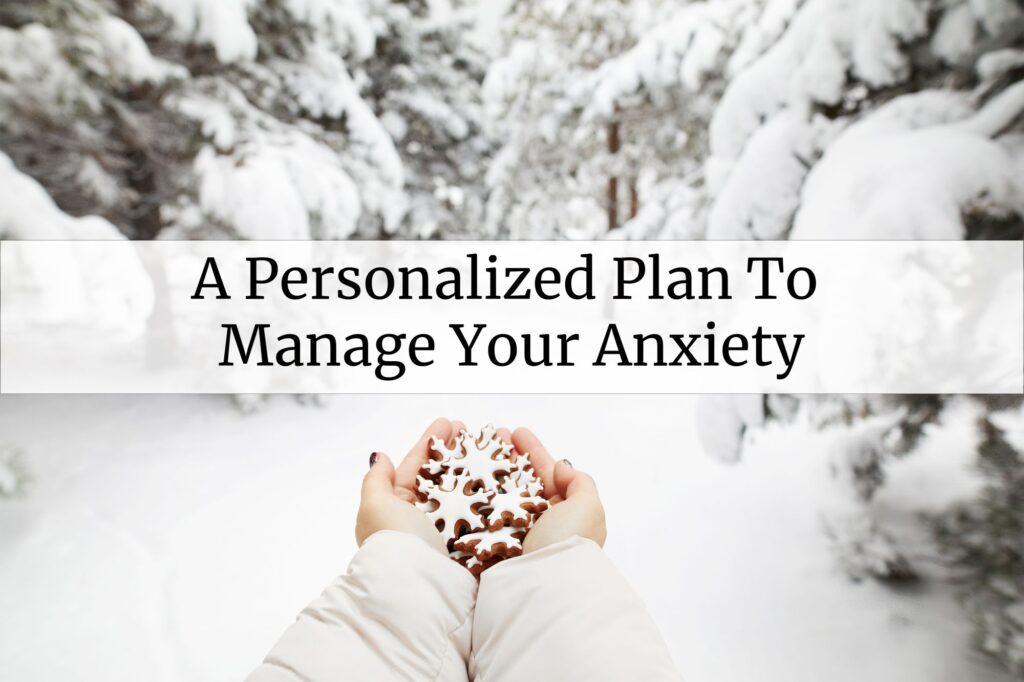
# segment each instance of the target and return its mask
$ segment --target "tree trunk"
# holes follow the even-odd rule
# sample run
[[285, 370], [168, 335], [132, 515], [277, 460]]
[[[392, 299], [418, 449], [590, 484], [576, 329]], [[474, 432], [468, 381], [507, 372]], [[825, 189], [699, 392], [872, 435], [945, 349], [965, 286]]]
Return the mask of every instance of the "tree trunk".
[[629, 213], [630, 219], [635, 218], [639, 209], [639, 200], [637, 188], [637, 180], [635, 176], [630, 178], [628, 183], [630, 200], [630, 204]]
[[[611, 231], [618, 227], [618, 179], [614, 175], [609, 177], [607, 191], [608, 230]], [[608, 125], [608, 148], [609, 154], [614, 155], [618, 152], [620, 147], [619, 126], [619, 121], [614, 121]]]

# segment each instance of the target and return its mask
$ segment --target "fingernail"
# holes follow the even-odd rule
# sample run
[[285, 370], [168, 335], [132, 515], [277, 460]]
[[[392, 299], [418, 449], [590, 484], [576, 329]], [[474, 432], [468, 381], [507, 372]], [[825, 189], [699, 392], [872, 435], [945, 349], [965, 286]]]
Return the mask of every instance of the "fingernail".
[[562, 462], [571, 468], [573, 468], [573, 466], [571, 462], [567, 459], [563, 459]]
[[370, 455], [369, 460], [369, 466], [372, 468], [378, 459], [379, 455], [379, 453], [378, 452], [374, 452]]

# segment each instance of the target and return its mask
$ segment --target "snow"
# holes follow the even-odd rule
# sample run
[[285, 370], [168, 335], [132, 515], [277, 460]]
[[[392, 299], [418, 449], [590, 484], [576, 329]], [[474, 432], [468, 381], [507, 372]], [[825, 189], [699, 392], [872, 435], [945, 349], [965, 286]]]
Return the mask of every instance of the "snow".
[[[786, 236], [802, 201], [818, 203], [802, 186], [833, 139], [817, 130], [821, 118], [831, 120], [833, 132], [874, 117], [885, 101], [926, 81], [978, 104], [1005, 87], [1021, 57], [1012, 37], [1024, 14], [1015, 0], [710, 0], [684, 3], [634, 2], [454, 3], [448, 0], [411, 5], [370, 0], [222, 0], [146, 0], [140, 11], [118, 14], [92, 0], [77, 0], [61, 22], [44, 12], [24, 11], [38, 22], [0, 30], [0, 106], [8, 154], [32, 174], [53, 173], [45, 184], [63, 204], [128, 221], [140, 202], [157, 201], [173, 236], [270, 235], [266, 225], [239, 229], [235, 207], [210, 186], [260, 187], [262, 178], [297, 178], [286, 149], [316, 144], [338, 158], [324, 172], [340, 181], [345, 211], [315, 190], [310, 197], [290, 187], [275, 210], [285, 235], [574, 237], [603, 235], [608, 225], [606, 187], [610, 176], [619, 179], [618, 238]], [[954, 212], [976, 200], [975, 191], [992, 192], [1005, 215], [1020, 204], [1004, 181], [1006, 160], [984, 169], [975, 182], [928, 172], [913, 193], [952, 188], [953, 199], [933, 211], [941, 220], [929, 233], [955, 235]], [[126, 181], [120, 146], [102, 109], [115, 104], [152, 151], [150, 163], [167, 167], [152, 198], [115, 186]], [[177, 125], [181, 113], [198, 122], [203, 138], [228, 159], [212, 165], [186, 137], [180, 150], [155, 142]], [[891, 159], [884, 139], [868, 141], [879, 166], [926, 165], [926, 152], [902, 136]], [[972, 170], [997, 158], [983, 140], [973, 145], [961, 136], [947, 156], [966, 153]], [[883, 196], [871, 196], [873, 212], [866, 234], [889, 233], [892, 219]], [[70, 136], [35, 163], [28, 148], [46, 138], [50, 129]], [[621, 149], [613, 155], [606, 144], [608, 122], [619, 122]], [[974, 135], [996, 139], [1003, 131], [976, 117]], [[629, 186], [639, 186], [639, 214], [628, 220]], [[1007, 126], [1013, 120], [992, 103], [984, 111]], [[167, 32], [155, 53], [146, 42], [156, 30]], [[1011, 113], [1021, 99], [1010, 90], [1001, 98]], [[966, 89], [972, 66], [982, 79], [974, 93]], [[994, 139], [1019, 167], [1017, 147]], [[208, 52], [193, 46], [208, 46], [218, 62], [200, 67]], [[910, 221], [932, 220], [932, 209], [924, 208]], [[348, 200], [351, 185], [360, 193], [358, 208]], [[235, 181], [225, 178], [233, 164], [243, 175]]]
[[664, 90], [679, 87], [691, 92], [696, 91], [724, 58], [730, 40], [729, 25], [737, 23], [736, 13], [746, 4], [744, 0], [736, 1], [715, 1], [688, 4], [681, 8], [668, 20], [643, 36], [637, 45], [622, 55], [606, 61], [595, 75], [596, 82], [586, 116], [593, 118], [609, 117], [622, 99], [642, 89], [650, 96], [657, 98]]
[[218, 150], [229, 151], [240, 138], [239, 122], [236, 121], [234, 112], [244, 112], [248, 110], [244, 97], [241, 92], [234, 88], [223, 87], [220, 91], [208, 93], [199, 88], [169, 98], [169, 108], [199, 123], [202, 136], [211, 141]]
[[1007, 71], [1024, 65], [1024, 50], [1009, 48], [990, 52], [980, 57], [977, 64], [977, 71], [980, 78], [984, 81], [991, 81]]
[[697, 215], [700, 198], [698, 192], [683, 179], [670, 178], [655, 183], [651, 187], [642, 178], [638, 183], [638, 188], [641, 198], [639, 213], [619, 229], [606, 235], [607, 239], [624, 239], [633, 240], [658, 238], [687, 240], [700, 238], [703, 234], [703, 226]]
[[988, 137], [994, 137], [1004, 132], [1009, 125], [1024, 112], [1024, 80], [1015, 83], [1002, 92], [984, 106], [973, 116], [961, 123], [958, 128], [976, 135]]
[[123, 235], [112, 225], [101, 218], [93, 216], [78, 218], [71, 217], [59, 209], [45, 190], [38, 182], [19, 171], [7, 155], [0, 151], [0, 185], [4, 190], [4, 200], [0, 202], [0, 238], [9, 239], [123, 239]]
[[[1020, 61], [1016, 49], [1003, 49], [1022, 15], [1019, 4], [1003, 0], [954, 0], [938, 4], [916, 0], [712, 0], [677, 5], [640, 3], [632, 13], [631, 34], [609, 38], [596, 57], [587, 28], [576, 25], [575, 6], [552, 2], [543, 9], [560, 22], [558, 28], [521, 18], [488, 73], [483, 92], [490, 132], [505, 144], [488, 169], [489, 215], [501, 215], [511, 235], [587, 234], [559, 212], [570, 200], [591, 201], [598, 211], [606, 201], [599, 191], [609, 176], [655, 173], [647, 188], [667, 186], [685, 176], [698, 198], [680, 212], [667, 192], [641, 194], [640, 212], [615, 238], [676, 237], [693, 233], [682, 224], [705, 224], [704, 235], [713, 238], [785, 238], [801, 212], [820, 223], [827, 203], [839, 201], [841, 226], [834, 233], [863, 238], [884, 235], [960, 237], [964, 234], [963, 212], [984, 196], [995, 214], [1009, 215], [1020, 205], [1016, 184], [1007, 178], [1019, 164], [1017, 148], [995, 139], [1002, 131], [981, 119], [990, 115], [1007, 127], [1017, 106], [1012, 88], [1001, 96], [1003, 112], [994, 102], [962, 129], [868, 139], [859, 154], [851, 142], [843, 155], [828, 148], [845, 127], [873, 118], [900, 89], [912, 90], [940, 64], [955, 65], [943, 87], [954, 87], [973, 58], [984, 83], [974, 94], [962, 89], [946, 100], [950, 110], [931, 112], [948, 122], [968, 118], [972, 107], [986, 98], [984, 88], [1005, 88], [1006, 72]], [[603, 128], [612, 118], [622, 123], [623, 150], [613, 157], [601, 148]], [[682, 131], [694, 142], [675, 153], [664, 141], [666, 130]], [[852, 178], [841, 175], [845, 162], [866, 166]], [[827, 223], [815, 232], [804, 219], [802, 229], [823, 238]], [[598, 226], [599, 213], [576, 219]], [[916, 199], [893, 206], [903, 191]], [[824, 152], [829, 171], [814, 168]], [[562, 200], [554, 207], [544, 194], [556, 194]], [[888, 178], [889, 190], [884, 189], [874, 174]], [[961, 134], [974, 125], [975, 140]], [[925, 127], [908, 120], [906, 128]], [[553, 94], [545, 89], [563, 83]]]
[[[152, 284], [143, 266], [135, 254], [119, 254], [113, 266], [104, 255], [86, 256], [78, 260], [65, 245], [56, 247], [52, 258], [59, 260], [62, 277], [56, 282], [47, 273], [55, 272], [50, 263], [45, 265], [32, 261], [24, 264], [31, 275], [29, 281], [15, 281], [10, 276], [11, 268], [5, 269], [0, 263], [0, 288], [4, 295], [4, 307], [11, 310], [13, 319], [20, 312], [26, 320], [49, 322], [60, 318], [77, 322], [88, 320], [102, 325], [151, 308]], [[18, 171], [7, 156], [0, 152], [0, 184], [5, 198], [0, 203], [0, 239], [65, 240], [124, 240], [122, 233], [104, 219], [94, 216], [74, 218], [59, 210], [45, 190], [34, 180]], [[132, 286], [125, 290], [110, 274], [117, 270], [130, 273]], [[45, 292], [37, 297], [26, 296], [20, 287]], [[19, 257], [7, 251], [3, 253], [4, 259]], [[46, 287], [39, 287], [41, 277], [48, 277]]]
[[[341, 118], [353, 110], [356, 115], [366, 117], [365, 108], [343, 60], [323, 44], [313, 45], [301, 63], [282, 60], [272, 63], [272, 68], [281, 74], [284, 86], [293, 98], [298, 109], [315, 118]], [[363, 108], [355, 109], [361, 103]]]
[[[1010, 36], [1024, 16], [1016, 0], [710, 0], [686, 3], [541, 1], [533, 5], [496, 0], [469, 6], [448, 0], [428, 0], [423, 9], [375, 0], [145, 0], [171, 22], [156, 57], [144, 39], [156, 25], [87, 1], [52, 26], [0, 27], [0, 238], [119, 239], [126, 226], [66, 213], [12, 159], [39, 177], [69, 211], [114, 214], [132, 198], [117, 162], [122, 149], [101, 111], [108, 101], [132, 112], [148, 145], [181, 113], [196, 122], [201, 139], [167, 170], [166, 185], [185, 194], [160, 205], [171, 236], [261, 238], [448, 237], [468, 232], [506, 238], [961, 239], [971, 209], [998, 217], [1024, 213], [1024, 82], [1006, 86], [1024, 53]], [[236, 680], [252, 667], [292, 616], [348, 560], [356, 484], [370, 449], [403, 446], [441, 407], [479, 425], [508, 415], [531, 424], [599, 476], [613, 528], [608, 551], [647, 600], [688, 680], [857, 680], [947, 682], [1002, 680], [969, 652], [968, 625], [938, 567], [924, 560], [925, 588], [913, 593], [891, 593], [869, 580], [853, 585], [842, 574], [879, 570], [838, 562], [834, 544], [870, 546], [869, 558], [888, 557], [896, 545], [931, 557], [916, 514], [937, 512], [977, 490], [967, 460], [974, 439], [969, 411], [955, 412], [927, 435], [921, 450], [888, 466], [889, 478], [869, 504], [885, 530], [864, 516], [852, 482], [834, 474], [872, 456], [857, 435], [800, 421], [764, 426], [764, 397], [450, 397], [337, 398], [321, 410], [250, 396], [244, 417], [224, 399], [151, 397], [0, 398], [0, 581], [20, 587], [0, 597], [0, 658], [13, 679]], [[132, 298], [105, 290], [98, 264], [68, 262], [63, 293], [34, 312], [44, 317], [58, 305], [101, 318], [124, 306], [146, 306], [151, 286], [141, 264]], [[610, 175], [638, 186], [640, 213], [608, 235], [604, 191]], [[5, 499], [22, 475], [1, 453], [24, 452], [32, 483], [26, 495]], [[611, 453], [661, 452], [656, 463], [621, 469]], [[486, 55], [477, 60], [454, 38], [466, 13], [479, 16], [465, 37]], [[608, 155], [605, 125], [621, 116], [622, 150]], [[928, 274], [907, 268], [907, 295], [927, 295]], [[928, 67], [917, 75], [944, 89], [913, 92], [911, 58]], [[183, 64], [206, 58], [205, 45], [218, 61], [193, 77]], [[973, 92], [958, 82], [972, 65], [981, 81]], [[1014, 323], [989, 315], [976, 320], [983, 329]], [[46, 156], [52, 130], [67, 150]], [[908, 323], [908, 347], [928, 347]], [[997, 358], [1008, 350], [997, 344], [977, 351]], [[1020, 278], [992, 283], [1019, 292]], [[1024, 443], [1018, 417], [1008, 437]], [[165, 201], [162, 191], [137, 201]]]
[[[212, 46], [219, 60], [224, 64], [255, 60], [258, 52], [257, 36], [250, 22], [249, 14], [259, 8], [261, 0], [219, 0], [212, 2], [205, 0], [146, 0], [172, 19], [179, 36], [183, 39]], [[314, 29], [317, 34], [329, 42], [332, 48], [358, 59], [368, 58], [373, 52], [376, 36], [367, 15], [367, 5], [359, 0], [286, 0], [282, 4], [293, 20]]]
[[1024, 405], [1015, 412], [1006, 412], [994, 414], [991, 420], [996, 427], [1004, 431], [1004, 436], [1009, 444], [1019, 451], [1024, 451]]
[[102, 57], [105, 62], [105, 70], [133, 83], [149, 83], [160, 84], [170, 78], [182, 78], [188, 76], [188, 71], [183, 67], [155, 57], [151, 54], [144, 40], [132, 26], [120, 18], [110, 15], [104, 15], [98, 23], [99, 39], [102, 45]]
[[334, 154], [310, 138], [295, 132], [283, 134], [279, 139], [256, 139], [230, 155], [219, 154], [209, 146], [200, 151], [195, 162], [196, 171], [201, 180], [199, 195], [201, 207], [207, 214], [229, 225], [242, 237], [249, 239], [341, 239], [353, 234], [361, 209], [361, 201], [359, 191]]
[[[704, 453], [695, 436], [695, 398], [629, 396], [356, 396], [331, 398], [323, 408], [301, 406], [287, 398], [271, 400], [253, 415], [243, 415], [224, 397], [0, 397], [0, 435], [23, 450], [34, 483], [26, 496], [0, 502], [0, 582], [18, 587], [0, 595], [0, 654], [9, 677], [27, 682], [61, 679], [165, 682], [240, 679], [255, 666], [298, 611], [345, 565], [355, 548], [351, 530], [368, 452], [383, 449], [397, 458], [439, 411], [475, 423], [531, 424], [554, 454], [595, 475], [609, 514], [608, 554], [646, 601], [685, 679], [722, 682], [744, 679], [849, 682], [1002, 682], [1007, 680], [970, 653], [968, 628], [949, 586], [933, 568], [920, 590], [900, 592], [842, 577], [819, 523], [819, 511], [834, 492], [827, 460], [818, 455], [837, 434], [776, 425], [754, 436], [742, 463], [725, 467]], [[958, 420], [929, 434], [928, 451], [898, 463], [877, 502], [905, 540], [927, 550], [915, 514], [969, 491], [969, 420]], [[656, 464], [633, 455], [659, 452]]]
[[949, 119], [963, 113], [964, 105], [956, 101], [957, 96], [946, 92], [925, 92], [900, 97], [847, 129], [833, 143], [807, 177], [791, 236], [796, 239], [960, 239], [964, 237], [962, 211], [971, 201], [983, 198], [994, 205], [1012, 208], [1019, 207], [1024, 196], [1013, 157], [999, 143], [989, 138], [1024, 108], [1024, 82], [1008, 89], [973, 116], [950, 123]]
[[284, 5], [295, 19], [315, 29], [317, 33], [328, 41], [332, 48], [359, 60], [367, 59], [372, 55], [376, 39], [374, 29], [368, 17], [367, 3], [360, 0], [285, 0]]
[[[328, 118], [344, 120], [354, 155], [367, 165], [366, 180], [375, 182], [380, 191], [364, 191], [364, 201], [370, 210], [381, 212], [402, 206], [403, 202], [399, 193], [404, 181], [404, 171], [401, 160], [391, 138], [374, 113], [360, 95], [342, 60], [323, 45], [315, 45], [310, 48], [303, 63], [276, 62], [273, 67], [282, 74], [286, 88], [300, 108], [314, 118]], [[389, 216], [388, 223], [393, 225], [397, 218]]]
[[740, 71], [730, 83], [710, 124], [712, 154], [727, 161], [738, 159], [746, 142], [763, 121], [785, 106], [810, 103], [838, 104], [846, 90], [848, 73], [876, 88], [895, 84], [908, 76], [909, 62], [901, 47], [927, 32], [927, 13], [921, 4], [912, 0], [806, 0], [779, 40], [758, 59]]
[[982, 26], [987, 33], [994, 35], [999, 33], [1013, 23], [1024, 17], [1024, 12], [1019, 5], [1011, 0], [967, 0]]
[[0, 450], [0, 499], [13, 497], [23, 490], [25, 483], [19, 473], [18, 452]]
[[477, 3], [474, 8], [476, 15], [470, 38], [473, 44], [484, 50], [493, 51], [500, 43], [500, 24], [503, 17], [508, 11], [514, 0], [488, 0], [490, 1]]
[[[344, 120], [348, 135], [345, 155], [329, 144], [332, 138], [310, 126], [290, 126], [254, 107], [241, 90], [225, 82], [197, 81], [190, 90], [172, 99], [173, 108], [200, 123], [202, 133], [213, 145], [204, 145], [193, 162], [201, 214], [227, 227], [232, 235], [249, 239], [341, 239], [355, 234], [360, 218], [367, 213], [382, 216], [385, 228], [393, 229], [405, 213], [404, 170], [390, 137], [357, 90], [342, 60], [322, 45], [311, 47], [304, 62], [273, 61], [265, 71], [254, 67], [254, 73], [267, 78], [281, 77], [287, 104], [315, 118]], [[202, 218], [185, 209], [177, 218], [183, 230], [202, 228]]]
[[708, 239], [742, 239], [751, 238], [763, 240], [784, 239], [800, 204], [800, 193], [819, 146], [819, 138], [829, 126], [821, 118], [810, 124], [802, 112], [784, 110], [776, 115], [753, 135], [716, 198], [708, 218], [707, 235]]
[[180, 37], [202, 44], [211, 44], [220, 62], [227, 63], [255, 59], [258, 47], [256, 35], [248, 21], [248, 11], [257, 0], [219, 0], [212, 2], [205, 0], [146, 0], [171, 18]]
[[463, 140], [468, 136], [470, 131], [468, 122], [450, 105], [425, 91], [413, 91], [407, 94], [403, 93], [395, 99], [396, 103], [407, 107], [426, 119], [435, 121], [438, 126], [444, 129], [450, 137], [456, 140]]
[[93, 113], [101, 108], [97, 94], [86, 87], [80, 75], [65, 60], [60, 52], [56, 33], [41, 24], [32, 23], [15, 30], [0, 26], [0, 62], [3, 66], [3, 76], [0, 80], [0, 111], [11, 112], [9, 125], [17, 129], [19, 119], [13, 112], [20, 112], [19, 105], [38, 104], [46, 113], [71, 111], [79, 108]]
[[931, 48], [934, 53], [948, 63], [952, 64], [969, 55], [974, 48], [977, 31], [977, 22], [970, 6], [966, 4], [962, 4], [949, 9], [942, 17], [931, 41]]
[[409, 130], [409, 126], [405, 119], [397, 112], [388, 110], [380, 116], [380, 123], [395, 142], [401, 142], [406, 136]]
[[728, 73], [733, 76], [762, 54], [782, 35], [804, 0], [767, 0], [759, 17], [744, 30], [742, 37], [728, 62]]
[[705, 396], [697, 403], [696, 412], [697, 435], [704, 450], [717, 459], [724, 462], [733, 463], [739, 461], [745, 439], [753, 427], [763, 426], [765, 419], [764, 396], [756, 394], [742, 395], [717, 394]]
[[[74, 66], [82, 68], [93, 78], [110, 78], [119, 83], [145, 83], [160, 84], [171, 78], [181, 78], [189, 75], [185, 68], [153, 56], [136, 29], [123, 20], [108, 14], [101, 14], [94, 25], [76, 35], [69, 46], [61, 35], [40, 24], [28, 24], [17, 30], [0, 27], [0, 61], [3, 65], [3, 77], [0, 81], [0, 97], [15, 95], [4, 90], [20, 86], [22, 97], [30, 97], [56, 107], [83, 104], [90, 110], [98, 110], [100, 104]], [[73, 54], [74, 65], [69, 61], [68, 52]]]
[[107, 207], [115, 205], [121, 196], [121, 189], [115, 178], [105, 171], [101, 165], [93, 158], [84, 159], [76, 177], [77, 182], [102, 206]]

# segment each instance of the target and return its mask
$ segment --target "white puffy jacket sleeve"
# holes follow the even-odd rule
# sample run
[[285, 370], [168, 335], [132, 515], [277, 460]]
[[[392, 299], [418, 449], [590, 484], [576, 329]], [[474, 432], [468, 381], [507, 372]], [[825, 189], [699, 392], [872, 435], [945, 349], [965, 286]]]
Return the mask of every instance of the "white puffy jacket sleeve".
[[474, 617], [470, 669], [475, 682], [557, 682], [580, 679], [589, 682], [635, 680], [653, 682], [680, 680], [662, 639], [641, 601], [596, 543], [576, 536], [519, 558], [507, 560], [487, 570], [481, 578]]
[[383, 530], [370, 536], [353, 558], [346, 573], [335, 580], [320, 597], [303, 610], [266, 657], [265, 661], [247, 678], [247, 682], [338, 682], [342, 680], [467, 682], [472, 620], [477, 584], [469, 572], [413, 535]]

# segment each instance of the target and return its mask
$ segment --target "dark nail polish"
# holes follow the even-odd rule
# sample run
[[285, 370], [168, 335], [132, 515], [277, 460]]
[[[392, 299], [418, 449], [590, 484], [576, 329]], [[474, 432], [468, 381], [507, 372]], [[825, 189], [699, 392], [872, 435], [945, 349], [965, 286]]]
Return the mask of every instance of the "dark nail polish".
[[567, 465], [571, 468], [574, 468], [571, 462], [567, 459], [563, 459], [562, 462]]
[[378, 459], [379, 454], [378, 452], [374, 452], [370, 455], [369, 460], [369, 466], [372, 468]]

